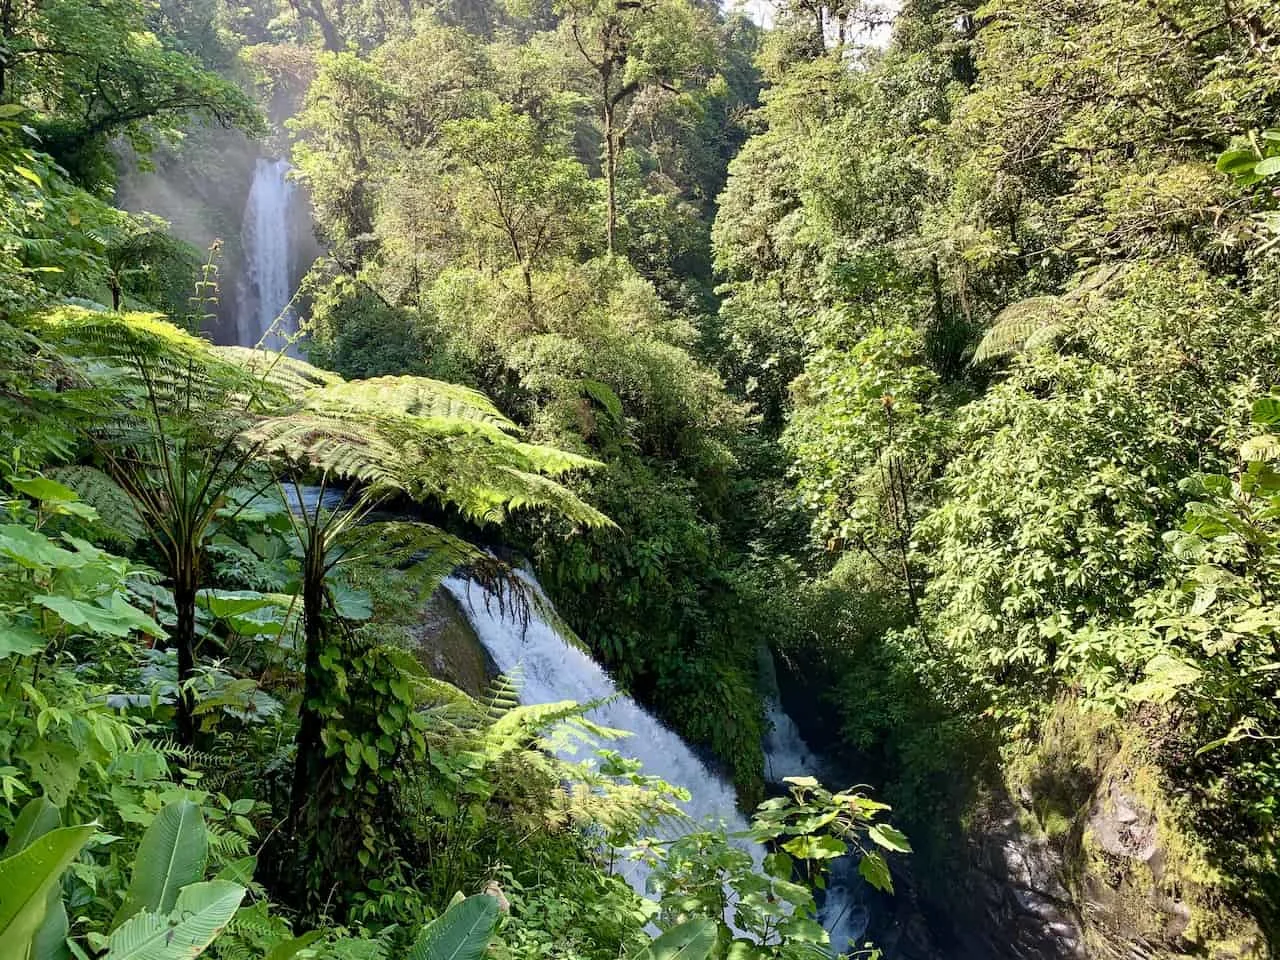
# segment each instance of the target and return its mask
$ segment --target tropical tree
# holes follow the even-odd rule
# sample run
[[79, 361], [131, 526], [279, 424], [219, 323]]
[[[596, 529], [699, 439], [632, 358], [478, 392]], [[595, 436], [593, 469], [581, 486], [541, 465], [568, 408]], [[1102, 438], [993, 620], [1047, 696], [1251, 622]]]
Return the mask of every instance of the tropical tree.
[[605, 181], [606, 207], [605, 241], [609, 256], [617, 251], [619, 216], [619, 172], [629, 132], [656, 100], [671, 96], [686, 96], [708, 79], [714, 46], [710, 22], [702, 10], [686, 0], [567, 0], [556, 7], [564, 18], [561, 28], [588, 71], [588, 91], [597, 112], [603, 145], [601, 164]]

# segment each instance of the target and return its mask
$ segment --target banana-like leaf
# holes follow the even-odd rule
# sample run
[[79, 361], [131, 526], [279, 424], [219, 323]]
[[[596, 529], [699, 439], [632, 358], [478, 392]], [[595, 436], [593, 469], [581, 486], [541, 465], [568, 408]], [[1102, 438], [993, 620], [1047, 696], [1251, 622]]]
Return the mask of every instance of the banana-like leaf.
[[23, 807], [11, 832], [2, 856], [7, 858], [20, 852], [40, 837], [61, 826], [61, 818], [57, 807], [45, 796], [41, 796], [31, 800]]
[[70, 931], [69, 920], [60, 889], [55, 885], [49, 896], [47, 911], [43, 921], [33, 940], [29, 955], [29, 960], [69, 960], [71, 955], [67, 940]]
[[454, 905], [425, 927], [408, 955], [407, 960], [481, 960], [498, 920], [499, 906], [497, 898], [484, 894], [469, 897]]
[[146, 911], [135, 915], [111, 934], [105, 960], [192, 960], [205, 950], [232, 919], [246, 892], [244, 887], [228, 881], [215, 880], [187, 885], [179, 893], [170, 914]]
[[31, 946], [45, 919], [50, 901], [50, 896], [62, 874], [94, 832], [94, 826], [57, 828], [34, 840], [18, 854], [0, 861], [0, 958], [20, 958], [28, 956]]
[[[59, 884], [55, 883], [48, 893], [45, 917], [35, 935], [30, 949], [29, 960], [66, 960], [70, 953], [66, 941], [69, 931], [69, 923]], [[36, 840], [61, 826], [60, 810], [44, 795], [30, 800], [21, 811], [7, 842], [4, 853], [6, 857], [16, 855]]]
[[162, 809], [145, 832], [137, 852], [132, 880], [123, 904], [113, 923], [116, 929], [140, 911], [165, 914], [173, 910], [181, 888], [203, 879], [208, 858], [208, 836], [202, 813], [198, 805], [188, 800], [172, 802]]
[[656, 938], [646, 947], [633, 956], [630, 960], [704, 960], [711, 952], [716, 942], [717, 928], [714, 921], [703, 917], [677, 925]]

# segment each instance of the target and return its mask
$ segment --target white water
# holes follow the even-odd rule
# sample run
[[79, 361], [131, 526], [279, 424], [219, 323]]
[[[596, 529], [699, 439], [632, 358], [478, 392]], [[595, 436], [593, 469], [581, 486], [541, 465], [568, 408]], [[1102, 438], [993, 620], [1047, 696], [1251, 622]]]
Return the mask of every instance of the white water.
[[[509, 604], [501, 605], [495, 597], [471, 581], [456, 577], [445, 580], [445, 586], [458, 600], [481, 641], [502, 673], [517, 678], [521, 703], [538, 704], [572, 700], [580, 703], [613, 698], [588, 714], [589, 719], [606, 727], [628, 731], [633, 735], [609, 746], [642, 763], [642, 773], [658, 776], [670, 784], [687, 788], [692, 796], [684, 811], [699, 825], [724, 825], [730, 833], [745, 831], [749, 825], [736, 809], [736, 795], [731, 785], [710, 770], [683, 740], [627, 695], [621, 695], [607, 673], [585, 653], [565, 642], [556, 629], [531, 608], [526, 627]], [[518, 574], [539, 594], [541, 589], [528, 575]], [[568, 754], [565, 759], [580, 761], [585, 757]], [[627, 879], [643, 879], [642, 871]]]
[[[724, 825], [730, 833], [746, 831], [748, 824], [736, 808], [736, 795], [731, 785], [706, 766], [684, 741], [628, 696], [621, 695], [605, 671], [586, 654], [566, 642], [552, 625], [531, 608], [527, 627], [508, 606], [469, 580], [453, 576], [444, 585], [454, 595], [501, 672], [519, 679], [520, 700], [527, 705], [571, 700], [582, 703], [609, 698], [614, 698], [591, 712], [590, 718], [604, 726], [634, 734], [612, 747], [642, 763], [642, 771], [689, 790], [692, 799], [684, 809], [697, 824]], [[868, 918], [866, 908], [856, 902], [861, 881], [849, 857], [836, 862], [818, 919], [829, 932], [836, 953], [864, 936]], [[783, 776], [821, 775], [822, 765], [776, 699], [769, 700], [768, 709], [773, 728], [765, 740], [766, 778], [777, 784]], [[637, 890], [644, 893], [645, 870], [632, 862], [622, 872]], [[533, 589], [542, 592], [533, 578], [520, 574]], [[570, 754], [566, 759], [584, 759]]]
[[268, 349], [285, 349], [289, 338], [298, 332], [298, 318], [289, 305], [294, 293], [293, 272], [293, 209], [297, 188], [288, 178], [288, 161], [258, 158], [246, 205], [241, 230], [244, 270], [237, 291], [237, 343], [242, 346], [261, 346]]

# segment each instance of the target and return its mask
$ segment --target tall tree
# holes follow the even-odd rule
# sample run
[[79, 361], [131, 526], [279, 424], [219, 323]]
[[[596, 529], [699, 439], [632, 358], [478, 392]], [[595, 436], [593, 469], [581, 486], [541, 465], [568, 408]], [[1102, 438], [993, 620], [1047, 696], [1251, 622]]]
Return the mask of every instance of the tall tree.
[[567, 0], [558, 8], [564, 17], [562, 28], [588, 70], [588, 90], [597, 108], [603, 143], [602, 169], [606, 186], [606, 248], [610, 256], [617, 252], [619, 211], [619, 167], [629, 132], [642, 113], [647, 99], [685, 95], [709, 78], [715, 50], [709, 14], [685, 0]]

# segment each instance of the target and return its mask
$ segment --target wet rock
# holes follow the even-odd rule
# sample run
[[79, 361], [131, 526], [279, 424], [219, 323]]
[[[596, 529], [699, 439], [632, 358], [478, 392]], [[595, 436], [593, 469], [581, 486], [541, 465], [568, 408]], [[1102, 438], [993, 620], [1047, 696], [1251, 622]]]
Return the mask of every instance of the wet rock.
[[454, 597], [447, 590], [438, 590], [423, 608], [419, 624], [410, 630], [410, 640], [419, 660], [432, 675], [450, 683], [474, 697], [483, 697], [491, 681], [497, 677], [498, 670]]

